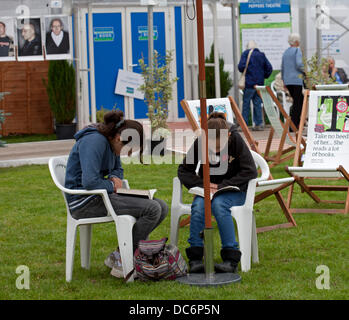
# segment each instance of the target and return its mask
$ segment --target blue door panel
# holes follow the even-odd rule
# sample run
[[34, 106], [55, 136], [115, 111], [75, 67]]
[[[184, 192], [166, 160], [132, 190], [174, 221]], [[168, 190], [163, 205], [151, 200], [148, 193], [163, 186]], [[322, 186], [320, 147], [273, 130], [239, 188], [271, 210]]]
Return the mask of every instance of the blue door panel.
[[[144, 57], [145, 63], [148, 64], [148, 39], [147, 28], [148, 20], [146, 12], [131, 12], [132, 48], [132, 64], [138, 64], [138, 60]], [[154, 12], [153, 18], [154, 40], [154, 50], [157, 50], [162, 57], [166, 55], [165, 25], [165, 17], [164, 12]], [[134, 115], [135, 119], [140, 119], [147, 118], [147, 107], [144, 101], [139, 99], [134, 99]], [[133, 72], [141, 73], [141, 70], [139, 66], [133, 67]]]

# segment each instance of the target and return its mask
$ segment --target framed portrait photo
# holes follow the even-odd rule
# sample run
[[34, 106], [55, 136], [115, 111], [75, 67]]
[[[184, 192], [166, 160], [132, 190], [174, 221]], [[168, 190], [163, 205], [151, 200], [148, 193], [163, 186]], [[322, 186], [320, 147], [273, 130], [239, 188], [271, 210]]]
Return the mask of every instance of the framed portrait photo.
[[12, 61], [16, 60], [15, 51], [16, 42], [15, 31], [15, 22], [14, 18], [4, 17], [0, 17], [0, 61]]
[[60, 60], [62, 59], [67, 60], [72, 59], [72, 25], [70, 16], [65, 16], [61, 15], [59, 16], [46, 16], [44, 20], [45, 40], [45, 51], [47, 60]]
[[44, 60], [42, 42], [42, 38], [41, 17], [31, 17], [23, 18], [17, 18], [16, 22], [18, 45], [18, 61], [33, 61]]

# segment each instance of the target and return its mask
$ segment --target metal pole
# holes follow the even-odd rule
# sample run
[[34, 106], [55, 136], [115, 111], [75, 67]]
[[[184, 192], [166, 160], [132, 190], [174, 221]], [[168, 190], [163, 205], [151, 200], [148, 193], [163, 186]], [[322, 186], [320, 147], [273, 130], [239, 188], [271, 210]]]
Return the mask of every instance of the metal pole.
[[216, 2], [208, 4], [210, 8], [212, 15], [213, 25], [214, 43], [213, 41], [214, 47], [214, 63], [215, 83], [215, 97], [220, 99], [221, 95], [220, 72], [219, 58], [218, 46], [218, 37], [217, 8], [217, 4]]
[[153, 64], [153, 60], [154, 44], [153, 40], [154, 36], [153, 35], [153, 10], [154, 6], [152, 5], [148, 5], [148, 65], [152, 70]]
[[239, 5], [236, 0], [233, 0], [231, 5], [232, 21], [232, 34], [233, 40], [232, 38], [233, 48], [233, 63], [234, 77], [233, 81], [234, 97], [236, 101], [238, 106], [240, 106], [240, 93], [238, 85], [238, 80], [239, 82], [238, 75], [237, 68], [239, 61], [239, 15], [238, 11]]
[[316, 22], [317, 20], [316, 27], [316, 51], [318, 58], [319, 63], [320, 63], [322, 55], [322, 49], [321, 51], [322, 43], [322, 35], [320, 22], [321, 12], [321, 6], [318, 0], [318, 4], [316, 6]]
[[91, 108], [91, 119], [94, 124], [96, 121], [96, 103], [95, 82], [95, 78], [94, 57], [94, 47], [93, 26], [93, 20], [92, 7], [89, 3], [88, 10], [88, 26], [89, 44], [89, 48], [90, 76]]

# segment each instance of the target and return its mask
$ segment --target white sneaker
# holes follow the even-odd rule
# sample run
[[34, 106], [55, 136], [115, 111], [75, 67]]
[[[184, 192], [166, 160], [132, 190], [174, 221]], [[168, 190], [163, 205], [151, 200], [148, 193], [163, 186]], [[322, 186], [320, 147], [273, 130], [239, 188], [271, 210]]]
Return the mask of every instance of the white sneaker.
[[106, 266], [112, 269], [110, 274], [118, 278], [123, 278], [123, 271], [120, 253], [116, 250], [117, 251], [112, 252], [105, 260], [104, 262]]

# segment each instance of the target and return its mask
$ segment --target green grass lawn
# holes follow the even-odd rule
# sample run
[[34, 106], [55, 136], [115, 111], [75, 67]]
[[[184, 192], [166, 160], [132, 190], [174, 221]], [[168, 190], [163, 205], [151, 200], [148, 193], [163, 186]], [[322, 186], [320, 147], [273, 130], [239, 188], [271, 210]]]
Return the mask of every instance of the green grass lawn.
[[[1, 190], [0, 213], [0, 300], [5, 299], [165, 299], [169, 300], [196, 299], [228, 300], [233, 299], [265, 299], [269, 300], [282, 299], [349, 299], [349, 274], [348, 270], [349, 252], [348, 232], [349, 228], [349, 216], [339, 215], [305, 214], [294, 215], [298, 227], [287, 229], [280, 229], [258, 234], [260, 264], [253, 264], [249, 272], [241, 274], [242, 282], [221, 287], [201, 287], [182, 285], [176, 282], [168, 281], [143, 283], [138, 281], [128, 284], [109, 275], [110, 270], [103, 264], [105, 257], [118, 246], [113, 223], [94, 226], [93, 234], [90, 271], [80, 267], [79, 240], [76, 244], [75, 262], [72, 283], [65, 283], [65, 243], [66, 211], [61, 193], [53, 184], [47, 165], [0, 169], [0, 186]], [[157, 197], [164, 199], [170, 207], [172, 190], [172, 178], [176, 176], [177, 164], [146, 165], [124, 165], [125, 175], [132, 188], [158, 188]], [[255, 205], [257, 227], [287, 222], [274, 196]], [[16, 268], [22, 264], [30, 269], [30, 290], [20, 290], [16, 289]], [[316, 273], [316, 268], [321, 265], [326, 265], [330, 272], [330, 290], [317, 290], [316, 279], [321, 275]], [[163, 224], [151, 234], [151, 239], [159, 239], [170, 234], [170, 212]], [[316, 204], [296, 187], [295, 203], [310, 207]], [[189, 228], [185, 227], [180, 230], [179, 248], [184, 255]], [[215, 261], [219, 262], [220, 239], [215, 222]], [[283, 165], [273, 169], [273, 177], [285, 177]], [[191, 196], [185, 192], [183, 200], [190, 202]]]

